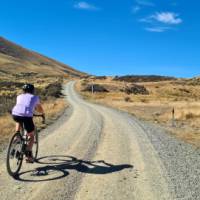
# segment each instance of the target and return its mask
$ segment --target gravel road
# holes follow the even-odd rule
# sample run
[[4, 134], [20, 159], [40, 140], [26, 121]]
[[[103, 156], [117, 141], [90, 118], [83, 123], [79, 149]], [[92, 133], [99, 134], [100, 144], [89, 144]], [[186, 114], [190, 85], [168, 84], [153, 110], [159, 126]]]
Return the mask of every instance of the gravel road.
[[[169, 200], [173, 199], [190, 200], [200, 200], [200, 151], [189, 145], [179, 141], [166, 134], [165, 131], [156, 125], [140, 121], [126, 113], [122, 112], [103, 106], [89, 103], [83, 100], [74, 90], [74, 82], [70, 82], [65, 87], [65, 91], [72, 110], [70, 116], [64, 116], [57, 122], [41, 133], [39, 155], [38, 163], [23, 165], [17, 181], [7, 175], [4, 158], [0, 160], [0, 199], [4, 200], [19, 199], [23, 200], [27, 199], [32, 200], [69, 200], [135, 200]], [[5, 157], [5, 151], [0, 157]]]

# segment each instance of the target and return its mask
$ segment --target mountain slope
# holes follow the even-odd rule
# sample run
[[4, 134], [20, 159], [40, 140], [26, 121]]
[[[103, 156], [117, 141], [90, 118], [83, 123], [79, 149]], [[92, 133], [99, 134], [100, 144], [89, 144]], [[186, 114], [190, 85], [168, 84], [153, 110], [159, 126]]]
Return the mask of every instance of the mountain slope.
[[85, 75], [85, 74], [72, 68], [69, 66], [42, 55], [38, 53], [26, 49], [14, 43], [7, 40], [2, 37], [0, 37], [0, 73], [5, 73], [14, 74], [22, 72], [26, 73], [27, 72], [34, 72], [49, 75], [79, 76], [78, 77]]

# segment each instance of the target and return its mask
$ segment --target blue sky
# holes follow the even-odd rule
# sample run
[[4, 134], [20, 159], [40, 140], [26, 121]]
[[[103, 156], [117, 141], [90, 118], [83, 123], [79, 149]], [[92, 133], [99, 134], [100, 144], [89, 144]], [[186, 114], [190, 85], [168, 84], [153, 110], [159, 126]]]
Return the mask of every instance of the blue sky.
[[199, 13], [200, 3], [198, 0], [162, 0], [87, 0], [83, 1], [69, 0], [8, 0], [0, 0], [0, 35], [25, 47], [36, 51], [70, 65], [75, 68], [88, 73], [98, 75], [151, 74], [168, 75], [182, 77], [187, 77], [198, 76], [200, 71], [200, 11]]

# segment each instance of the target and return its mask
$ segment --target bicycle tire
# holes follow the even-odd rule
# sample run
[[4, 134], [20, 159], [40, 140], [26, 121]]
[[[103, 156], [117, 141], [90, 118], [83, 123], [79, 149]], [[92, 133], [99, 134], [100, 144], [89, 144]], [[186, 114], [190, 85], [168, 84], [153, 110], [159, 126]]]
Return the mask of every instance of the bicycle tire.
[[32, 152], [34, 160], [38, 159], [37, 158], [39, 146], [39, 138], [37, 130], [37, 128], [35, 128], [34, 135], [34, 142], [32, 150]]
[[[23, 144], [23, 139], [20, 133], [15, 133], [12, 137], [9, 144], [7, 152], [6, 165], [8, 174], [13, 177], [15, 177], [19, 172], [21, 168], [23, 159], [23, 150], [22, 152]], [[12, 165], [11, 167], [11, 161], [12, 159], [15, 163], [16, 160], [16, 169], [13, 169]], [[12, 148], [15, 146], [18, 145], [18, 150], [16, 151], [17, 150]], [[15, 161], [14, 160], [15, 158]]]

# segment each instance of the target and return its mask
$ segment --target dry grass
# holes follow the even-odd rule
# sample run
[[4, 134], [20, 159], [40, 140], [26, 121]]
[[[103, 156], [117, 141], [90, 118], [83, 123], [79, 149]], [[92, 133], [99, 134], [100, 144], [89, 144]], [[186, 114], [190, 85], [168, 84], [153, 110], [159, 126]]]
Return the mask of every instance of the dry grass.
[[[92, 82], [96, 84], [102, 84], [111, 92], [107, 93], [96, 93], [92, 94], [89, 92], [80, 92], [85, 98], [97, 103], [105, 104], [112, 107], [125, 111], [127, 111], [136, 116], [144, 120], [152, 121], [161, 125], [167, 129], [173, 135], [185, 141], [200, 147], [200, 86], [196, 85], [190, 85], [186, 82], [178, 83], [173, 81], [153, 82], [138, 83], [146, 87], [150, 94], [148, 95], [128, 95], [121, 91], [128, 83], [113, 81], [111, 77], [110, 77], [105, 80], [89, 80], [80, 81], [76, 86], [77, 91], [81, 91], [82, 86], [82, 82], [87, 83], [87, 82], [91, 83]], [[172, 111], [173, 107], [175, 109], [175, 113], [176, 127], [172, 127]]]
[[15, 124], [13, 120], [12, 120], [10, 115], [7, 114], [7, 115], [0, 117], [0, 124], [1, 130], [0, 135], [1, 133], [0, 141], [0, 145], [8, 141], [8, 140], [12, 133], [13, 134], [14, 132]]
[[[29, 82], [33, 83], [35, 86], [37, 95], [39, 95], [45, 111], [48, 124], [56, 119], [65, 109], [68, 106], [65, 100], [60, 96], [62, 80], [61, 78], [52, 77], [44, 76], [38, 76], [40, 77], [35, 76], [25, 77], [27, 76], [18, 77], [10, 75], [11, 76], [0, 76], [0, 125], [1, 129], [0, 136], [0, 144], [7, 142], [9, 137], [13, 134], [15, 127], [14, 123], [11, 116], [7, 114], [7, 111], [12, 109], [13, 105], [14, 105], [16, 100], [16, 96], [21, 93], [21, 88], [24, 83]], [[43, 125], [41, 125], [41, 119], [35, 119], [37, 125], [40, 129], [46, 127]]]
[[63, 113], [65, 109], [68, 105], [66, 102], [66, 100], [62, 98], [58, 98], [60, 99], [52, 100], [45, 102], [43, 106], [46, 114], [47, 120], [50, 119], [57, 118], [57, 116], [58, 116], [62, 113]]

